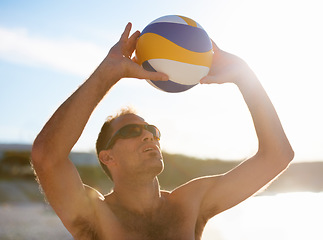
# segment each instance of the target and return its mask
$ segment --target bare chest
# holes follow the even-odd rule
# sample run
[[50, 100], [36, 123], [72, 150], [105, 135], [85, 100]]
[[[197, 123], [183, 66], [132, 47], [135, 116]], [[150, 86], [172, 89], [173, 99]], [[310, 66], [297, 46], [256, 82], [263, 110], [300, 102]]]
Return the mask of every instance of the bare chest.
[[194, 234], [194, 227], [192, 223], [191, 225], [187, 215], [190, 215], [182, 210], [184, 209], [170, 207], [166, 207], [156, 211], [144, 214], [140, 213], [131, 212], [121, 208], [112, 208], [113, 213], [115, 214], [117, 221], [116, 225], [118, 226], [119, 231], [121, 235], [125, 236], [125, 239], [133, 239], [148, 240], [152, 239], [156, 240], [163, 239], [168, 239], [170, 240], [175, 239], [179, 240], [182, 239], [195, 239]]
[[128, 240], [196, 240], [200, 239], [206, 222], [200, 221], [192, 209], [188, 209], [178, 205], [168, 205], [161, 208], [156, 211], [149, 212], [145, 214], [130, 211], [121, 207], [110, 205], [108, 208], [101, 205], [96, 214], [95, 221], [90, 223], [85, 220], [84, 223], [79, 225], [79, 230], [76, 239], [81, 240], [85, 239], [98, 240], [110, 240], [108, 239]]

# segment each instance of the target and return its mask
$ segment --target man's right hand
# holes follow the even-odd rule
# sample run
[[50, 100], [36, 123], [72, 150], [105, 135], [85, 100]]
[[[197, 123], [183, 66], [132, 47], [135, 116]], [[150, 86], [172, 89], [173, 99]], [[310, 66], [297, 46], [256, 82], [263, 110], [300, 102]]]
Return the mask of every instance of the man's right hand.
[[116, 77], [117, 81], [122, 78], [136, 78], [141, 79], [160, 80], [167, 81], [168, 77], [166, 74], [158, 72], [151, 72], [146, 70], [138, 64], [136, 63], [135, 59], [130, 59], [136, 47], [137, 40], [141, 33], [138, 30], [129, 37], [132, 25], [131, 23], [128, 23], [119, 41], [112, 47], [107, 56], [102, 62], [96, 71], [100, 74], [99, 76], [103, 79], [105, 79], [106, 75], [112, 75]]

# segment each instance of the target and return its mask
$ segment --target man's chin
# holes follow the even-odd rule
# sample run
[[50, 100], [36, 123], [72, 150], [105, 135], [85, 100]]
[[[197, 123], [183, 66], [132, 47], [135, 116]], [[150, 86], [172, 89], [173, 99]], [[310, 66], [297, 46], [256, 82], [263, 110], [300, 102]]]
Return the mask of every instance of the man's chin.
[[164, 162], [162, 156], [153, 156], [150, 158], [153, 163], [154, 161], [153, 168], [155, 170], [153, 170], [156, 174], [157, 175], [161, 173], [164, 169]]

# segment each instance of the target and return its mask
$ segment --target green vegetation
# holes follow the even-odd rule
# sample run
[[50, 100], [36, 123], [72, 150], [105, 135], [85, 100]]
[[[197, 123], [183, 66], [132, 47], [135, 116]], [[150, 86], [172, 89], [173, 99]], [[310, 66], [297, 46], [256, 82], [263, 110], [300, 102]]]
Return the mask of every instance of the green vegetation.
[[[13, 201], [38, 201], [43, 200], [43, 196], [41, 195], [31, 167], [29, 162], [30, 156], [30, 152], [26, 151], [8, 151], [2, 153], [0, 161], [0, 202]], [[203, 176], [221, 174], [226, 172], [238, 165], [239, 161], [223, 161], [215, 159], [205, 160], [177, 154], [172, 154], [164, 153], [165, 168], [159, 177], [161, 188], [167, 190], [171, 190], [184, 183], [194, 178]], [[323, 191], [323, 162], [315, 162], [311, 163], [295, 163], [261, 194], [272, 194], [281, 192], [300, 191], [311, 191], [316, 192]], [[105, 194], [112, 190], [113, 184], [102, 170], [98, 162], [93, 161], [94, 155], [87, 153], [85, 154], [77, 153], [74, 161], [84, 183], [93, 187]], [[86, 158], [89, 158], [89, 164], [86, 164]], [[77, 158], [83, 159], [78, 163]]]

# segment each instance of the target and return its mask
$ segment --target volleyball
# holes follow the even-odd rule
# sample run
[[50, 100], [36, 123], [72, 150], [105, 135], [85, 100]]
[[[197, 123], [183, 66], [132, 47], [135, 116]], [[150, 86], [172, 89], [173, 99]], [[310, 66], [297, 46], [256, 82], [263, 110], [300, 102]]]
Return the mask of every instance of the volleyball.
[[159, 18], [153, 21], [145, 27], [141, 33], [136, 46], [135, 56], [138, 64], [142, 65], [145, 70], [163, 72], [169, 76], [169, 81], [156, 81], [146, 80], [153, 86], [160, 90], [173, 93], [186, 91], [199, 83], [200, 79], [207, 75], [211, 66], [213, 53], [212, 48], [212, 43], [206, 31], [195, 21], [187, 17], [176, 15], [167, 15]]

